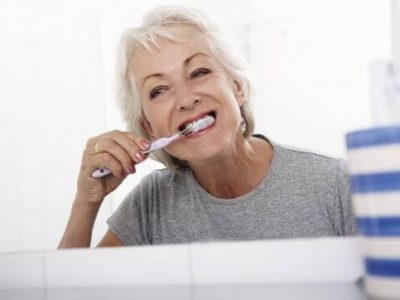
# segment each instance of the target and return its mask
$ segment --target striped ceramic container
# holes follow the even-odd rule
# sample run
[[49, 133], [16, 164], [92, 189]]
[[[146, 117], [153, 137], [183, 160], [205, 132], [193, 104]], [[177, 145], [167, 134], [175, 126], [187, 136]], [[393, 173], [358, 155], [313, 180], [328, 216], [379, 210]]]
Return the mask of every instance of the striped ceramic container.
[[400, 126], [394, 127], [383, 127], [351, 132], [346, 135], [348, 154], [348, 161], [352, 187], [353, 205], [362, 242], [361, 248], [365, 263], [366, 281], [366, 288], [369, 295], [379, 298], [400, 299]]

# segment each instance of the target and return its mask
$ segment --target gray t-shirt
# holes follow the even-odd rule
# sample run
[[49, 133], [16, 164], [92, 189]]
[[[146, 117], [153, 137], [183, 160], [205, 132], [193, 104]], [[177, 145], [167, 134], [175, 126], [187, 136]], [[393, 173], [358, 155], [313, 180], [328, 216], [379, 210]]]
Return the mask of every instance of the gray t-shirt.
[[356, 231], [352, 210], [349, 178], [346, 174], [343, 161], [314, 153], [282, 146], [269, 141], [273, 145], [274, 153], [270, 169], [261, 183], [249, 193], [233, 199], [222, 199], [214, 197], [199, 185], [190, 168], [181, 168], [176, 171], [165, 169], [154, 171], [143, 179], [127, 196], [116, 211], [107, 221], [112, 232], [126, 245], [180, 243], [219, 240], [248, 240], [353, 235]]

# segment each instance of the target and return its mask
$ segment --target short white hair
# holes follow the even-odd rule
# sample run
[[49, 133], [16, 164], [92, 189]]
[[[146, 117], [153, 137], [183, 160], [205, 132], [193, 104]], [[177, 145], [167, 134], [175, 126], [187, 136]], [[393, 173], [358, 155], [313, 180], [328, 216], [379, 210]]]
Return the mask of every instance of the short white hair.
[[[185, 40], [182, 32], [176, 25], [187, 25], [198, 31], [209, 45], [214, 56], [228, 74], [241, 85], [246, 102], [241, 107], [242, 123], [241, 130], [246, 139], [254, 133], [254, 118], [250, 108], [251, 87], [249, 78], [246, 72], [245, 64], [241, 57], [235, 52], [225, 36], [223, 36], [218, 27], [213, 23], [201, 12], [191, 8], [180, 6], [161, 6], [153, 9], [146, 14], [140, 27], [126, 29], [121, 39], [118, 53], [117, 72], [117, 98], [123, 119], [127, 126], [128, 130], [139, 136], [150, 138], [142, 124], [143, 116], [141, 99], [135, 82], [135, 78], [130, 65], [130, 61], [135, 50], [142, 47], [151, 52], [154, 47], [159, 49], [159, 39], [166, 39], [179, 43]], [[175, 169], [181, 166], [187, 166], [186, 162], [170, 155], [164, 150], [152, 152], [151, 157], [171, 169]]]

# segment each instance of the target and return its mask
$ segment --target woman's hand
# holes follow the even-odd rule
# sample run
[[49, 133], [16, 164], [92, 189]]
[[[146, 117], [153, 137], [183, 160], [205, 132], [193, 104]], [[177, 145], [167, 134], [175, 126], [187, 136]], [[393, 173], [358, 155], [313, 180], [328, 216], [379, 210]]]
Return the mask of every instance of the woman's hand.
[[[150, 145], [148, 141], [142, 138], [138, 137], [131, 133], [114, 130], [89, 139], [84, 150], [82, 160], [80, 171], [78, 179], [77, 196], [76, 200], [83, 201], [87, 204], [90, 203], [101, 203], [105, 196], [117, 188], [128, 175], [136, 172], [135, 165], [145, 160], [146, 156], [141, 153], [141, 151], [147, 150]], [[105, 168], [113, 171], [110, 175], [100, 178], [93, 178], [91, 173], [100, 168]]]

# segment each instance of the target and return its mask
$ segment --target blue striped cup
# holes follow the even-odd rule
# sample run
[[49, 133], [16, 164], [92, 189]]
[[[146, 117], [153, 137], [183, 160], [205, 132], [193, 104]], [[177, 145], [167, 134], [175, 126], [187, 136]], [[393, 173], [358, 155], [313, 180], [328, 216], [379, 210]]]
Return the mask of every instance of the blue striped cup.
[[352, 199], [359, 232], [361, 236], [361, 250], [364, 258], [366, 291], [369, 295], [380, 298], [400, 299], [400, 126], [373, 128], [351, 132], [346, 135], [349, 171], [351, 176]]

